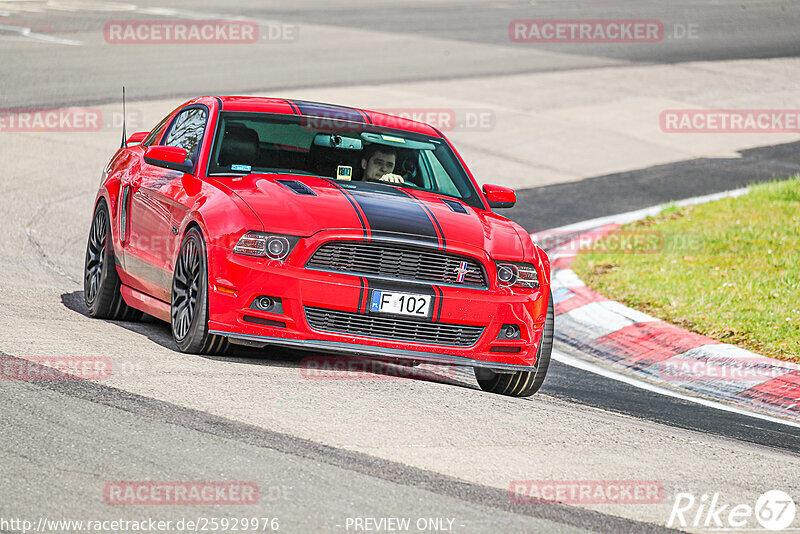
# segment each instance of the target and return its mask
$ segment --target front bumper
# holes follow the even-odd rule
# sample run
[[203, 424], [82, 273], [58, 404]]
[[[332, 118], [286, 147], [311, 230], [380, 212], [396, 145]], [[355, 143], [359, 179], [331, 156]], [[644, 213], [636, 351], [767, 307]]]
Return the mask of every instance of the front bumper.
[[[212, 333], [248, 343], [280, 345], [304, 349], [381, 358], [412, 360], [498, 369], [535, 369], [537, 349], [541, 341], [548, 302], [549, 288], [541, 285], [538, 289], [495, 288], [481, 289], [443, 285], [391, 281], [355, 275], [306, 269], [304, 265], [313, 251], [321, 244], [332, 239], [363, 239], [363, 234], [351, 234], [346, 231], [326, 231], [301, 241], [285, 263], [266, 259], [233, 254], [230, 249], [211, 245], [209, 249], [209, 328]], [[315, 329], [309, 325], [305, 308], [335, 310], [357, 314], [370, 314], [368, 303], [373, 289], [383, 289], [431, 295], [433, 299], [434, 318], [426, 322], [479, 327], [483, 329], [477, 341], [469, 346], [461, 346], [423, 342], [409, 338], [397, 339]], [[261, 295], [280, 299], [281, 305], [278, 313], [251, 309], [252, 302]], [[512, 340], [498, 339], [502, 324], [515, 324], [521, 327], [520, 338]], [[448, 251], [479, 258], [485, 252], [448, 244]], [[380, 321], [391, 321], [393, 316], [380, 314]]]

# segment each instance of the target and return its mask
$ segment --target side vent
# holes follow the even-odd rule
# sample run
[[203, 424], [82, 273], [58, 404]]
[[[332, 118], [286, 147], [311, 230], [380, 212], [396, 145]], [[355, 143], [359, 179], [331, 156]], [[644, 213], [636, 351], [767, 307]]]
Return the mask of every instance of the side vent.
[[279, 183], [292, 190], [296, 193], [300, 195], [307, 195], [316, 196], [316, 194], [307, 186], [301, 182], [294, 180], [275, 180]]
[[442, 202], [446, 204], [451, 210], [457, 213], [468, 214], [468, 213], [462, 204], [456, 201], [452, 200], [442, 199]]

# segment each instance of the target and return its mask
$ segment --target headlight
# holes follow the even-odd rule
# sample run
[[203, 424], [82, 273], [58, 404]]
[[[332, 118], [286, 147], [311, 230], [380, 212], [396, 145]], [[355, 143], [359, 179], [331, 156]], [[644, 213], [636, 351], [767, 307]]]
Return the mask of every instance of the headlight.
[[262, 256], [274, 260], [284, 261], [291, 251], [300, 239], [296, 237], [276, 234], [268, 234], [263, 232], [247, 231], [238, 241], [233, 250], [233, 253], [252, 256]]
[[496, 262], [497, 270], [499, 281], [501, 287], [514, 287], [535, 288], [539, 288], [538, 276], [535, 268], [532, 264], [517, 262]]

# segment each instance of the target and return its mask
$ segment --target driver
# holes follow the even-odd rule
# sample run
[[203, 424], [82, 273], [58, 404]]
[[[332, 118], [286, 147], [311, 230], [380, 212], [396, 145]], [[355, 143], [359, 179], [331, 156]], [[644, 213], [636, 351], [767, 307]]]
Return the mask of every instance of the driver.
[[363, 170], [362, 180], [367, 181], [378, 181], [401, 184], [405, 182], [401, 176], [393, 173], [395, 166], [397, 155], [395, 149], [385, 145], [373, 144], [365, 149], [364, 155], [361, 161], [361, 166]]

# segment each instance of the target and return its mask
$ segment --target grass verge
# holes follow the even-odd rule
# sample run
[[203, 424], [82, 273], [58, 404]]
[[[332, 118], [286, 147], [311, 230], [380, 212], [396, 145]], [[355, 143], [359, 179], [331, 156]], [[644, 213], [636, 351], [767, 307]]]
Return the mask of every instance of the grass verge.
[[773, 358], [800, 363], [800, 175], [788, 180], [753, 185], [747, 195], [689, 207], [669, 207], [660, 214], [619, 228], [576, 256], [573, 268], [586, 284], [610, 298], [684, 328]]

